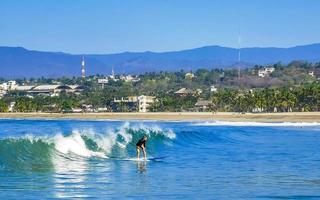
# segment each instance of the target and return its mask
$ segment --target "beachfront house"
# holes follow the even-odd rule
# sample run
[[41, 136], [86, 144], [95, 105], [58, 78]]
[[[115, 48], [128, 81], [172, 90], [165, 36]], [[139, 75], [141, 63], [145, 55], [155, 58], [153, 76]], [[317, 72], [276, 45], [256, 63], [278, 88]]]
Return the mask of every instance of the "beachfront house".
[[195, 105], [196, 111], [200, 112], [198, 111], [201, 111], [202, 112], [210, 110], [212, 108], [213, 104], [211, 100], [207, 100], [199, 99], [198, 100]]
[[126, 106], [126, 111], [130, 111], [147, 112], [149, 111], [149, 107], [156, 101], [156, 98], [154, 96], [150, 96], [142, 95], [140, 96], [131, 96], [118, 98], [114, 98], [113, 102], [113, 111], [118, 111], [122, 109], [120, 108]]
[[127, 96], [129, 97], [114, 98], [114, 99], [111, 103], [112, 110], [117, 112], [120, 111], [125, 111], [129, 112], [132, 111], [136, 111], [137, 109], [137, 100], [138, 102], [137, 96]]
[[153, 96], [148, 96], [142, 95], [138, 97], [138, 111], [141, 112], [146, 112], [150, 111], [147, 109], [154, 103], [156, 98]]

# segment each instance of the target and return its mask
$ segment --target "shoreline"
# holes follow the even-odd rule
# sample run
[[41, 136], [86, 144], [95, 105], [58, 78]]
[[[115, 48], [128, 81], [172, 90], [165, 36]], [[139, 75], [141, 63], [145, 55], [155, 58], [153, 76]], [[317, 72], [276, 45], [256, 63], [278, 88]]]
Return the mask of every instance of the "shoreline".
[[0, 119], [70, 119], [93, 120], [146, 120], [169, 121], [213, 121], [218, 120], [218, 121], [241, 122], [264, 122], [268, 123], [281, 122], [320, 122], [320, 112], [300, 112], [278, 113], [244, 113], [244, 114], [228, 112], [220, 112], [216, 113], [208, 112], [176, 112], [134, 113], [129, 113], [0, 113]]

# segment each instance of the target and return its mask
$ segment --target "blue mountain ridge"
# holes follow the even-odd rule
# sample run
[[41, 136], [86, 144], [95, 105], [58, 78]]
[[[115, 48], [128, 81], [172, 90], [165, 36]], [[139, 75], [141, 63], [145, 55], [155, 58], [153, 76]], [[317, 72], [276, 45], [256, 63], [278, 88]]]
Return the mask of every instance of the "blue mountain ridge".
[[[138, 74], [155, 71], [177, 71], [182, 69], [187, 71], [202, 68], [212, 69], [213, 68], [229, 68], [237, 65], [238, 53], [238, 49], [218, 46], [206, 46], [204, 47], [180, 51], [164, 52], [160, 53], [152, 52], [127, 52], [115, 54], [90, 54], [80, 55], [57, 52], [49, 52], [29, 50], [21, 47], [0, 47], [0, 77], [5, 78], [41, 77], [41, 76], [54, 78], [64, 76], [80, 76], [81, 62], [82, 56], [85, 56], [87, 74], [91, 75], [98, 74], [110, 74], [113, 66], [116, 73], [127, 73]], [[286, 63], [296, 60], [301, 60], [311, 62], [315, 62], [320, 61], [320, 44], [313, 44], [286, 48], [241, 48], [241, 67], [249, 67], [258, 64], [260, 65], [271, 64], [279, 62]]]

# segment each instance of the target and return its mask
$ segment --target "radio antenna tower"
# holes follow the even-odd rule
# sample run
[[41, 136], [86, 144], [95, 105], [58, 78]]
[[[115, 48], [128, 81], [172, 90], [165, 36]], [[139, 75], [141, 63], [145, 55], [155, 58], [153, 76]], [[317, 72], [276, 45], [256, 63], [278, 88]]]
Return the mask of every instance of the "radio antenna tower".
[[82, 65], [81, 72], [82, 79], [85, 79], [86, 78], [85, 69], [85, 64], [84, 55], [82, 58], [81, 67]]
[[239, 30], [238, 41], [238, 80], [240, 80], [240, 76], [241, 76], [240, 72], [241, 72], [240, 66], [241, 58], [241, 39], [240, 32]]

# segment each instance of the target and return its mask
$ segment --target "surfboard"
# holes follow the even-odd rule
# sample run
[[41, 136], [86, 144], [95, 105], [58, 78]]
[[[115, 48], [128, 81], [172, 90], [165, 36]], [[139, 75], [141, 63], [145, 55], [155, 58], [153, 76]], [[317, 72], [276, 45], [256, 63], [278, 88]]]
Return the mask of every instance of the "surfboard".
[[143, 162], [150, 161], [159, 162], [163, 161], [166, 157], [167, 156], [161, 156], [157, 157], [148, 157], [147, 159], [143, 158], [112, 158], [112, 159], [124, 161], [130, 161]]

